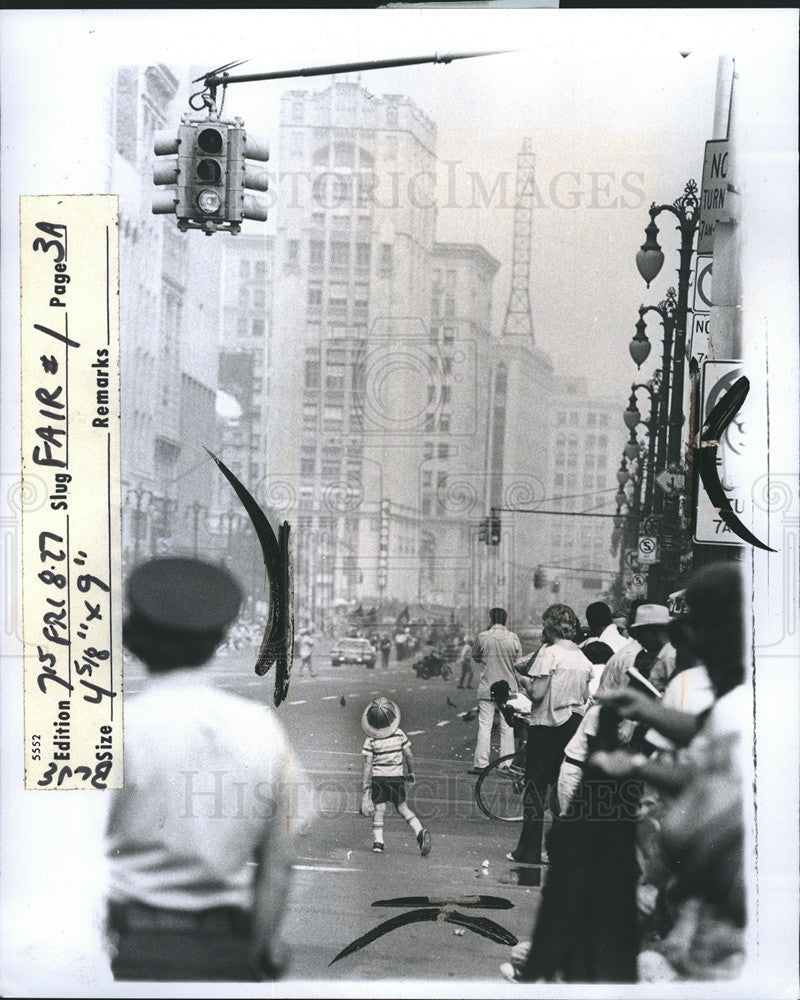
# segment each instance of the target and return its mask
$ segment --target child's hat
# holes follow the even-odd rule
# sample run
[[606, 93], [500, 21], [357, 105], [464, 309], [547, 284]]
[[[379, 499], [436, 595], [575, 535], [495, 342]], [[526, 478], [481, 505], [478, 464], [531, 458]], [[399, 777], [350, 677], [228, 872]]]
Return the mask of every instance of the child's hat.
[[373, 738], [384, 738], [393, 734], [400, 725], [400, 711], [397, 705], [389, 698], [381, 696], [370, 703], [364, 710], [361, 721], [362, 727], [366, 734]]

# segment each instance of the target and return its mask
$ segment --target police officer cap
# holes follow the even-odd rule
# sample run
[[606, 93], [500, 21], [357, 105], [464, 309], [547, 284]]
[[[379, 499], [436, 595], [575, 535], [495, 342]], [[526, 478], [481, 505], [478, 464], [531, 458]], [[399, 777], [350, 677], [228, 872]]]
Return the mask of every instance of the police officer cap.
[[150, 560], [137, 567], [130, 576], [127, 589], [128, 615], [139, 622], [159, 629], [191, 635], [209, 634], [226, 630], [238, 614], [242, 596], [240, 588], [229, 572], [220, 567], [193, 558], [165, 557]]

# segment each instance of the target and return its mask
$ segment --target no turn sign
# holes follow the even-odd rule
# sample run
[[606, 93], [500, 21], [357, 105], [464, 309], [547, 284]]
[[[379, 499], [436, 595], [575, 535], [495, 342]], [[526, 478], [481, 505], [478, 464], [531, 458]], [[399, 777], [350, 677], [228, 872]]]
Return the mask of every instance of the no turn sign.
[[640, 536], [638, 540], [638, 559], [641, 565], [645, 565], [652, 564], [658, 561], [658, 548], [657, 539], [652, 536]]

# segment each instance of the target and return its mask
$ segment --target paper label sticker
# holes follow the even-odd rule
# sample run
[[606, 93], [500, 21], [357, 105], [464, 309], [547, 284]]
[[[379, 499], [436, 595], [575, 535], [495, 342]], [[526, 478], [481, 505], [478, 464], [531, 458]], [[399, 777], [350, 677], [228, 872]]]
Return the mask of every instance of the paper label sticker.
[[22, 197], [20, 201], [21, 275], [21, 401], [22, 475], [46, 483], [45, 503], [22, 511], [25, 746], [25, 788], [30, 789], [101, 789], [122, 787], [122, 721], [120, 485], [120, 422], [118, 201], [115, 195]]

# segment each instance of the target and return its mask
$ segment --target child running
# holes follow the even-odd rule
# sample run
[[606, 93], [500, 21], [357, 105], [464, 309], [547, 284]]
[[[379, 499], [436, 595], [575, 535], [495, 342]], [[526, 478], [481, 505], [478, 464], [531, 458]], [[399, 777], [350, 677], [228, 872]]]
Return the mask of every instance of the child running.
[[409, 739], [400, 728], [400, 712], [398, 706], [387, 697], [379, 697], [369, 704], [362, 715], [362, 727], [367, 736], [363, 746], [364, 762], [362, 786], [363, 790], [361, 815], [373, 817], [373, 851], [381, 854], [385, 849], [383, 834], [384, 817], [387, 804], [392, 803], [414, 832], [422, 856], [426, 856], [432, 848], [430, 835], [406, 803], [405, 782], [414, 782], [414, 767]]

